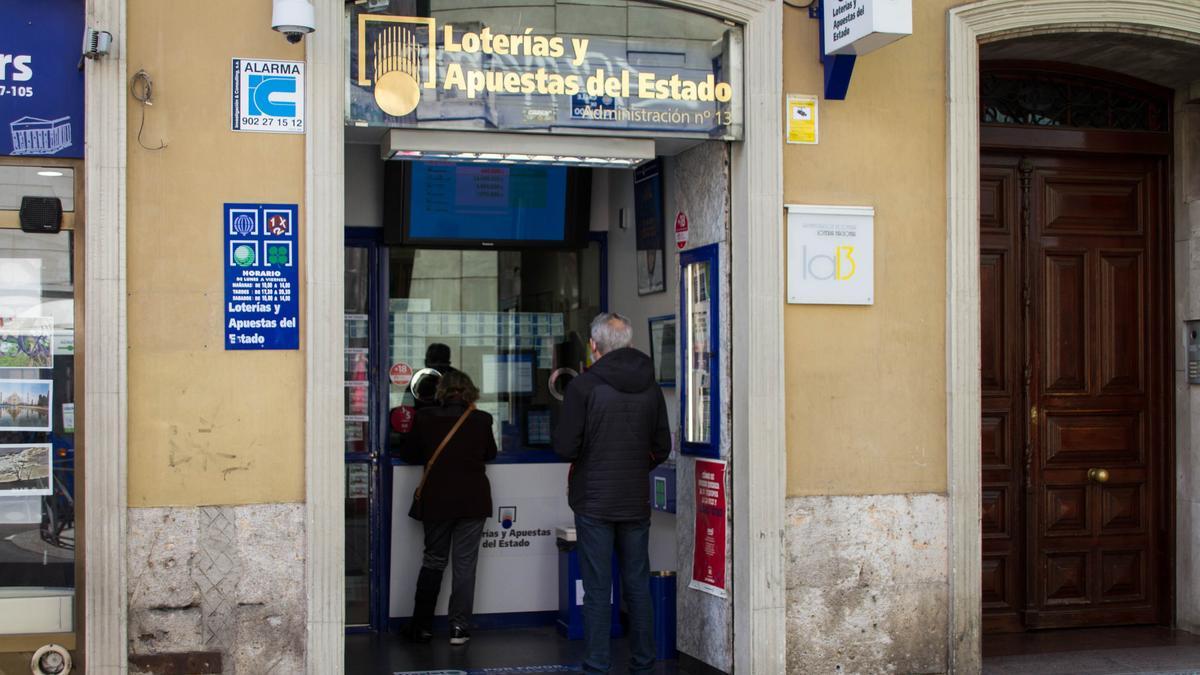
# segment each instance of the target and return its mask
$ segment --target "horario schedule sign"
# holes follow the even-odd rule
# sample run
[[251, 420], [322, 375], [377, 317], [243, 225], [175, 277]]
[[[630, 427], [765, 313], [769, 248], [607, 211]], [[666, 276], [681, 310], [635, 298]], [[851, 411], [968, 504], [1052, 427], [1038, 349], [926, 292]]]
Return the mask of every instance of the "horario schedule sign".
[[228, 203], [224, 207], [223, 229], [225, 233], [223, 252], [225, 271], [225, 350], [277, 350], [298, 349], [298, 291], [297, 238], [298, 206], [292, 204]]

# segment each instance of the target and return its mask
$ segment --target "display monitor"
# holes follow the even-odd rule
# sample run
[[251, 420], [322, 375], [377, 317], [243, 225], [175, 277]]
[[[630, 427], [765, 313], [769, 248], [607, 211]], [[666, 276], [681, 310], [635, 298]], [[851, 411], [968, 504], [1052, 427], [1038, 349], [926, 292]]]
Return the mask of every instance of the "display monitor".
[[572, 247], [579, 245], [586, 236], [590, 209], [590, 170], [562, 166], [424, 161], [388, 162], [388, 198], [385, 208], [389, 243], [425, 247], [484, 248]]

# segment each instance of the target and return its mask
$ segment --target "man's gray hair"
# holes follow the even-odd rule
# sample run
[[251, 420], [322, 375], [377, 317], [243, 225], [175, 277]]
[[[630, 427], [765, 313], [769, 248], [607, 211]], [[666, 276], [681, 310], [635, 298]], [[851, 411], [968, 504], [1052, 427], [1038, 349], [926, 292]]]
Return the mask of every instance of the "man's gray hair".
[[597, 350], [603, 355], [615, 350], [631, 346], [633, 339], [633, 330], [630, 321], [620, 314], [605, 312], [596, 316], [590, 324], [590, 337], [595, 342]]

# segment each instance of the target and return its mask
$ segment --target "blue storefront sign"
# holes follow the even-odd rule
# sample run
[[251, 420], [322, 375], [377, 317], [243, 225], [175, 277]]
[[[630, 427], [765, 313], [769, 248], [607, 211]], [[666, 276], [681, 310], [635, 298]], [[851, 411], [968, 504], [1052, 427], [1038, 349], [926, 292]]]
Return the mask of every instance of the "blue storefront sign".
[[225, 349], [232, 350], [297, 349], [299, 345], [297, 235], [298, 207], [294, 204], [225, 203], [223, 217], [225, 274]]
[[29, 2], [10, 1], [0, 2], [0, 156], [45, 156], [81, 158], [83, 153], [84, 74], [78, 67], [85, 21], [84, 0], [41, 0]]

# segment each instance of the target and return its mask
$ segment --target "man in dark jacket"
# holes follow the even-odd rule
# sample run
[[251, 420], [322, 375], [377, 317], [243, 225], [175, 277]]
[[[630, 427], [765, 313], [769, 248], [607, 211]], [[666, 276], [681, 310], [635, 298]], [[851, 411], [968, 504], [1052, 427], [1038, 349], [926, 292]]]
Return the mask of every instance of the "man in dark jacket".
[[649, 564], [648, 543], [650, 523], [648, 472], [669, 457], [671, 442], [665, 399], [655, 380], [651, 358], [632, 347], [631, 323], [619, 314], [602, 313], [592, 321], [589, 345], [596, 360], [592, 367], [570, 383], [566, 392], [562, 415], [553, 437], [555, 452], [572, 461], [569, 483], [569, 502], [574, 512], [584, 596], [583, 610], [585, 645], [584, 670], [589, 673], [607, 673], [610, 667], [611, 564], [614, 548], [619, 558], [623, 594], [630, 618], [630, 673], [650, 672], [654, 664], [653, 620], [649, 588]]

